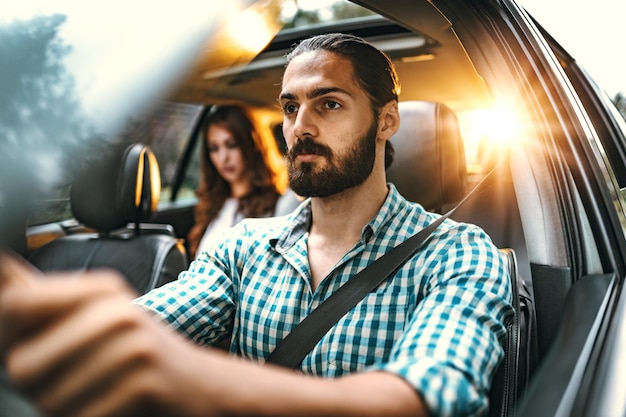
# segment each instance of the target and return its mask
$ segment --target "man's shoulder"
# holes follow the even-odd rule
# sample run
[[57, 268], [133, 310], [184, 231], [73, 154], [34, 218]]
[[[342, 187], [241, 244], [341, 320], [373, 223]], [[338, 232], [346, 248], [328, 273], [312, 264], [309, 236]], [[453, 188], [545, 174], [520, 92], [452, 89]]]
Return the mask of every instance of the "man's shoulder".
[[[411, 236], [439, 219], [443, 214], [427, 210], [420, 204], [403, 199], [398, 208], [401, 209], [393, 217], [392, 223], [396, 224], [390, 227], [397, 230], [401, 234], [405, 234]], [[470, 223], [458, 221], [449, 216], [433, 233], [433, 238], [430, 240], [443, 241], [448, 241], [468, 242], [485, 241], [488, 245], [492, 244], [491, 238], [480, 226]]]

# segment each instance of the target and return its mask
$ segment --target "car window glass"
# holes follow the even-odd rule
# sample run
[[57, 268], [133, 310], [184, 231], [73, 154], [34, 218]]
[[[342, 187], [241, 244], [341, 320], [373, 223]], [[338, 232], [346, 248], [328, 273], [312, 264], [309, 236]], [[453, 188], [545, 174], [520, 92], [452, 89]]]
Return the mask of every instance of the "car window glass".
[[[165, 103], [143, 120], [129, 122], [118, 140], [127, 143], [142, 143], [150, 146], [158, 159], [161, 175], [161, 192], [160, 201], [169, 201], [171, 187], [176, 171], [178, 162], [183, 153], [190, 138], [191, 132], [202, 107], [193, 105], [174, 103]], [[73, 217], [71, 210], [69, 197], [71, 185], [71, 179], [67, 178], [40, 198], [37, 205], [30, 211], [29, 220], [30, 226], [66, 220]], [[181, 188], [178, 193], [178, 199], [193, 196], [194, 191], [197, 186], [199, 173], [197, 150], [189, 165]]]
[[[129, 124], [123, 138], [127, 143], [143, 143], [149, 146], [156, 155], [159, 165], [161, 176], [161, 190], [160, 201], [169, 201], [171, 196], [171, 189], [181, 159], [191, 139], [192, 131], [197, 122], [203, 106], [169, 102], [163, 102], [151, 114], [142, 121]], [[191, 197], [198, 184], [199, 174], [199, 159], [196, 151], [186, 170], [182, 185], [177, 194], [177, 198]]]
[[359, 17], [375, 15], [373, 11], [345, 0], [326, 1], [310, 0], [300, 1], [294, 2], [288, 1], [281, 3], [281, 20], [284, 24], [282, 31], [297, 27], [300, 28], [308, 26], [314, 26], [332, 21], [334, 22]]

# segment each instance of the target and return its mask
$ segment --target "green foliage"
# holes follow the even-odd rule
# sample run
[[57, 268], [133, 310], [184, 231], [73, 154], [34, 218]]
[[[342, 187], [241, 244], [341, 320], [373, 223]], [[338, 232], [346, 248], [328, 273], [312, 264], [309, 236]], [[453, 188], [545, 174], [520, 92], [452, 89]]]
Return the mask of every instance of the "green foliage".
[[[49, 16], [40, 16], [27, 20], [16, 20], [10, 24], [0, 26], [0, 59], [3, 75], [0, 79], [0, 89], [3, 97], [0, 101], [0, 214], [0, 230], [10, 230], [13, 223], [18, 224], [14, 219], [25, 219], [31, 203], [65, 180], [72, 156], [76, 152], [58, 145], [75, 145], [83, 130], [80, 119], [74, 81], [65, 65], [65, 59], [72, 49], [59, 38], [59, 33], [66, 20], [65, 16], [57, 14]], [[4, 224], [5, 220], [11, 224]]]
[[344, 20], [364, 16], [373, 15], [372, 11], [344, 0], [337, 0], [329, 6], [325, 6], [318, 9], [303, 9], [299, 7], [291, 20], [285, 23], [284, 29], [319, 24], [328, 21]]

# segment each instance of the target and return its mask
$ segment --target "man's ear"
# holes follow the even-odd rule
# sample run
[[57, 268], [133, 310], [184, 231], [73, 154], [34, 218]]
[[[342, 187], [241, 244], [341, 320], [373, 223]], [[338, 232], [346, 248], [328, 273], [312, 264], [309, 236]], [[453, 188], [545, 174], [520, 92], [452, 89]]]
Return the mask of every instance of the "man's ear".
[[385, 141], [395, 134], [399, 128], [400, 120], [398, 106], [398, 102], [395, 100], [391, 100], [382, 107], [380, 111], [379, 117], [379, 121], [378, 138]]

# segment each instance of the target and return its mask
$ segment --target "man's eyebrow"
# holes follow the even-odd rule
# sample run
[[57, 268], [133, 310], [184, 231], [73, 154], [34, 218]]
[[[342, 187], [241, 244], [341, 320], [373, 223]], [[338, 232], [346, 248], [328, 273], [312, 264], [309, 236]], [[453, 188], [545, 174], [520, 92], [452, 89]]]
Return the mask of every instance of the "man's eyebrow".
[[[312, 99], [324, 96], [325, 95], [333, 93], [340, 93], [345, 94], [349, 96], [353, 96], [350, 92], [344, 89], [337, 87], [321, 87], [313, 90], [307, 94], [307, 98]], [[280, 100], [294, 100], [297, 98], [294, 94], [287, 92], [282, 92], [279, 97]]]
[[281, 93], [279, 97], [279, 100], [295, 100], [296, 96], [294, 94], [286, 92], [282, 93]]
[[311, 99], [323, 96], [328, 94], [335, 93], [340, 93], [345, 94], [349, 96], [353, 95], [352, 94], [346, 90], [338, 87], [321, 87], [315, 89], [308, 94], [307, 95], [309, 99]]

